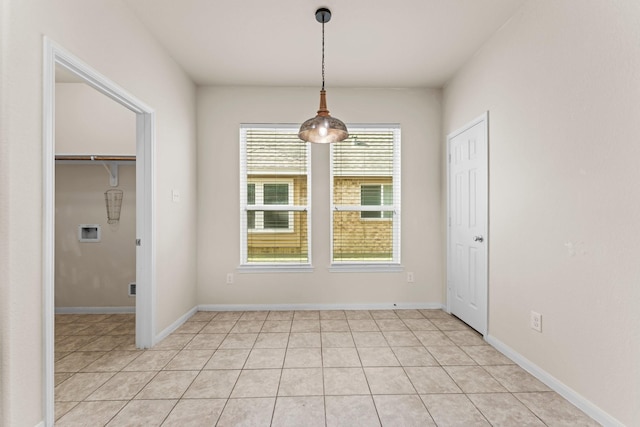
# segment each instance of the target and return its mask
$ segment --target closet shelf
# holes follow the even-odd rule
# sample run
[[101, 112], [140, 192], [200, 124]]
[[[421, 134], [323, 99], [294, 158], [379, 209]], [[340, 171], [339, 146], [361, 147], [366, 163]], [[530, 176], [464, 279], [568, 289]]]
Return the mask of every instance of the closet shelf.
[[118, 186], [118, 168], [121, 163], [134, 162], [136, 161], [136, 155], [55, 155], [55, 161], [61, 164], [67, 164], [77, 162], [77, 164], [91, 164], [94, 162], [100, 162], [105, 168], [109, 174], [110, 178], [110, 184], [113, 188]]
[[56, 155], [55, 158], [56, 161], [120, 161], [136, 161], [136, 155]]

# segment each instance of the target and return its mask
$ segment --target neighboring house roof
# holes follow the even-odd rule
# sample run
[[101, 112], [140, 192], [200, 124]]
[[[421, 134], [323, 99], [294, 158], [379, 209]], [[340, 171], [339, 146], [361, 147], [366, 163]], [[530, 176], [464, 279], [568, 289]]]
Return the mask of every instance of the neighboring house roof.
[[[247, 173], [251, 175], [268, 174], [293, 175], [305, 174], [307, 158], [306, 144], [299, 140], [297, 136], [297, 130], [289, 128], [257, 128], [245, 128], [247, 145]], [[342, 142], [332, 144], [334, 159], [333, 176], [393, 176], [393, 155], [394, 133], [392, 129], [379, 128], [381, 129], [352, 129], [350, 138]]]
[[333, 171], [333, 176], [392, 176], [394, 163], [394, 133], [392, 129], [350, 129], [350, 138], [344, 142], [332, 144], [334, 158]]
[[247, 154], [247, 173], [251, 175], [266, 174], [293, 175], [306, 174], [307, 154], [307, 146], [297, 136], [297, 130], [282, 128], [246, 128]]

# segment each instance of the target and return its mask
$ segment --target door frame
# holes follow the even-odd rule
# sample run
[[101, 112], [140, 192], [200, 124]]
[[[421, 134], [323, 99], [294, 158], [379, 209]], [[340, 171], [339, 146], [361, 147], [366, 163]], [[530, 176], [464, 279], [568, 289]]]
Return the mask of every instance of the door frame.
[[43, 42], [43, 145], [42, 153], [43, 211], [42, 235], [43, 251], [43, 352], [43, 391], [45, 426], [53, 426], [55, 421], [54, 408], [54, 388], [55, 260], [55, 66], [62, 67], [79, 78], [83, 82], [136, 114], [136, 237], [143, 243], [136, 248], [136, 346], [140, 348], [149, 348], [154, 344], [155, 330], [155, 257], [155, 114], [154, 110], [53, 41], [45, 35]]
[[486, 112], [447, 135], [446, 142], [446, 169], [447, 191], [447, 211], [446, 219], [447, 223], [446, 260], [447, 267], [446, 276], [446, 311], [451, 315], [451, 310], [452, 290], [451, 286], [452, 272], [452, 261], [450, 256], [451, 242], [451, 182], [450, 175], [451, 153], [451, 140], [460, 134], [479, 124], [483, 126], [482, 132], [485, 134], [486, 142], [486, 180], [487, 186], [486, 190], [487, 204], [487, 209], [484, 226], [486, 231], [484, 236], [486, 247], [485, 267], [486, 275], [487, 292], [484, 297], [486, 318], [484, 320], [484, 330], [479, 331], [482, 335], [486, 337], [489, 331], [489, 266], [490, 244], [489, 213], [490, 209], [489, 198], [489, 111]]

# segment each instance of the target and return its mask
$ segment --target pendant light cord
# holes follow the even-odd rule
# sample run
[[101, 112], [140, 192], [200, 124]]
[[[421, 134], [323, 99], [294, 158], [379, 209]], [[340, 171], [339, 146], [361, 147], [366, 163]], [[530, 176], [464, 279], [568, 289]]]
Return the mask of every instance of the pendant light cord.
[[324, 30], [325, 20], [323, 16], [322, 25], [322, 90], [325, 90], [325, 32]]

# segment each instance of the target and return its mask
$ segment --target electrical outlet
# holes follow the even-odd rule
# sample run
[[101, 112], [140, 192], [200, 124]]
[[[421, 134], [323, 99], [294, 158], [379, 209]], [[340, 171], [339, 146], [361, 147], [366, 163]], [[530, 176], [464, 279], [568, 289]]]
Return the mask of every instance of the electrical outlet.
[[542, 323], [542, 318], [541, 314], [534, 311], [531, 311], [530, 316], [530, 327], [535, 330], [539, 332], [542, 332], [542, 328], [541, 321]]
[[226, 277], [226, 283], [229, 284], [233, 284], [234, 282], [234, 277], [233, 273], [228, 273]]
[[407, 282], [410, 283], [414, 283], [414, 273], [412, 272], [408, 272], [407, 275]]

